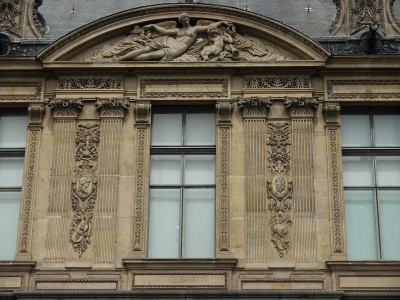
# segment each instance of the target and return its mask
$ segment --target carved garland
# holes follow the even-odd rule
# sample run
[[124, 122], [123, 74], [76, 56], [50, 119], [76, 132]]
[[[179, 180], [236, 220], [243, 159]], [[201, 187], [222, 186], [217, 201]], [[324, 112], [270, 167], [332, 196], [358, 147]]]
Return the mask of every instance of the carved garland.
[[400, 99], [400, 93], [340, 93], [333, 93], [333, 85], [344, 85], [348, 86], [357, 85], [363, 85], [367, 86], [376, 85], [389, 85], [396, 86], [400, 85], [400, 80], [392, 80], [386, 79], [388, 80], [327, 80], [327, 91], [329, 99]]
[[80, 258], [87, 248], [92, 234], [91, 225], [94, 207], [97, 194], [97, 179], [95, 172], [97, 167], [98, 153], [98, 148], [100, 140], [100, 136], [99, 125], [95, 124], [78, 125], [76, 141], [77, 150], [75, 157], [76, 164], [75, 171], [75, 175], [72, 182], [72, 209], [75, 214], [71, 223], [70, 238], [74, 251], [78, 253]]
[[72, 78], [65, 78], [58, 81], [58, 89], [123, 89], [123, 78], [78, 78], [80, 79]]
[[290, 161], [289, 153], [290, 137], [290, 127], [288, 123], [279, 122], [268, 124], [268, 132], [269, 136], [267, 144], [270, 148], [268, 159], [269, 164], [268, 167], [273, 178], [267, 181], [267, 192], [269, 200], [268, 208], [271, 214], [270, 225], [272, 236], [271, 241], [281, 257], [288, 253], [292, 243], [291, 240], [290, 228], [293, 224], [291, 215], [292, 205], [291, 201], [293, 192], [293, 187], [292, 180], [289, 179]]
[[311, 81], [309, 77], [252, 77], [248, 78], [245, 78], [245, 87], [250, 89], [263, 88], [311, 88]]

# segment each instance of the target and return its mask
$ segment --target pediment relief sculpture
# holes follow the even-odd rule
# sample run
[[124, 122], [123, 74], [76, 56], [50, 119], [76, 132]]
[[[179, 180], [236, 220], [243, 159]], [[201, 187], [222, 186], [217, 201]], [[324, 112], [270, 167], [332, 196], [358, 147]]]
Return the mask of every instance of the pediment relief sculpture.
[[186, 12], [178, 16], [179, 25], [175, 20], [171, 20], [142, 26], [134, 25], [128, 36], [122, 36], [108, 41], [77, 56], [74, 60], [83, 61], [165, 61], [188, 62], [211, 61], [278, 61], [298, 59], [295, 55], [257, 38], [242, 33], [239, 26], [227, 21], [198, 20], [194, 26], [191, 25], [190, 17]]

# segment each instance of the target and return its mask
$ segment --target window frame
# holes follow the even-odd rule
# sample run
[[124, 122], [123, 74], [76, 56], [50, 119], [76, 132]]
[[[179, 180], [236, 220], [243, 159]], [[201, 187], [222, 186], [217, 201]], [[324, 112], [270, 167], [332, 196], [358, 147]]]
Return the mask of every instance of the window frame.
[[[209, 112], [213, 112], [216, 120], [216, 114], [211, 105], [153, 105], [151, 117], [151, 132], [150, 136], [152, 137], [152, 133], [154, 121], [154, 115], [160, 110], [163, 114], [163, 109], [167, 107], [181, 108], [182, 114], [182, 126], [181, 124], [182, 135], [181, 146], [173, 145], [158, 145], [154, 146], [152, 143], [152, 138], [150, 138], [150, 173], [151, 171], [151, 157], [156, 155], [175, 156], [180, 156], [180, 169], [181, 183], [180, 185], [172, 184], [166, 185], [156, 184], [152, 184], [149, 179], [149, 202], [150, 200], [150, 194], [152, 189], [172, 189], [179, 190], [180, 197], [179, 210], [179, 251], [177, 259], [191, 259], [184, 257], [184, 235], [185, 231], [184, 220], [184, 209], [185, 201], [184, 197], [185, 189], [214, 189], [214, 205], [216, 206], [216, 156], [216, 145], [217, 133], [215, 129], [215, 139], [213, 145], [186, 145], [186, 117], [188, 113], [188, 107], [196, 107], [209, 108]], [[189, 156], [214, 156], [215, 164], [215, 179], [214, 184], [187, 184], [184, 182], [185, 172], [185, 156]], [[216, 216], [214, 218], [214, 240], [216, 239], [215, 232], [216, 220]], [[150, 218], [151, 212], [149, 204], [148, 218], [150, 223]], [[149, 247], [147, 247], [147, 252], [146, 256], [149, 257]], [[213, 251], [215, 256], [216, 252], [215, 243]], [[148, 235], [150, 234], [149, 230], [150, 226], [148, 226]], [[216, 207], [214, 212], [216, 215]]]
[[[393, 107], [394, 111], [392, 110], [388, 112], [382, 113], [382, 109], [388, 109], [388, 107], [381, 107], [377, 106], [371, 107], [343, 107], [340, 115], [367, 115], [369, 119], [370, 141], [370, 146], [356, 147], [348, 147], [341, 145], [342, 153], [342, 158], [355, 156], [362, 157], [370, 157], [372, 160], [372, 174], [373, 184], [368, 186], [360, 186], [354, 185], [350, 186], [346, 186], [343, 180], [343, 187], [344, 191], [372, 191], [374, 198], [374, 213], [377, 244], [378, 256], [377, 260], [388, 260], [383, 257], [383, 250], [381, 216], [380, 202], [379, 195], [379, 191], [400, 191], [400, 183], [396, 186], [378, 185], [378, 176], [376, 158], [379, 157], [385, 157], [396, 156], [400, 158], [400, 144], [398, 147], [390, 146], [389, 147], [375, 146], [375, 132], [374, 115], [400, 115], [400, 107]], [[346, 203], [346, 199], [344, 197], [344, 203]], [[342, 162], [344, 165], [344, 158]]]

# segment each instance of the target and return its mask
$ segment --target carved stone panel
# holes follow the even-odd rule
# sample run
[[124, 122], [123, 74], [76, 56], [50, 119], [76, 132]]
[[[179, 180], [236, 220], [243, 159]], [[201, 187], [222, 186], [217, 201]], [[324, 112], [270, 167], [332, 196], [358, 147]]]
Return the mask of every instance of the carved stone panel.
[[0, 0], [0, 31], [4, 31], [13, 33], [19, 36], [23, 35], [22, 34], [22, 26], [23, 18], [22, 13], [23, 7], [22, 9], [23, 1], [21, 0]]
[[245, 77], [245, 88], [254, 89], [278, 89], [282, 88], [286, 89], [290, 88], [291, 89], [305, 89], [311, 88], [311, 77], [279, 77], [275, 76], [273, 77]]
[[74, 251], [78, 253], [80, 258], [85, 251], [86, 251], [92, 235], [92, 221], [94, 208], [97, 195], [97, 177], [95, 173], [97, 168], [98, 154], [98, 148], [100, 140], [99, 124], [89, 124], [79, 125], [77, 130], [75, 162], [76, 162], [75, 173], [72, 183], [72, 210], [74, 214], [71, 224], [70, 234], [70, 238]]
[[0, 82], [0, 88], [1, 92], [0, 96], [0, 100], [7, 101], [41, 101], [42, 91], [42, 82]]
[[292, 246], [292, 233], [290, 228], [293, 224], [292, 209], [292, 204], [293, 184], [290, 178], [290, 159], [289, 155], [290, 137], [290, 127], [289, 123], [277, 122], [268, 124], [268, 138], [267, 145], [269, 146], [268, 155], [268, 168], [270, 172], [270, 178], [267, 182], [267, 191], [269, 203], [268, 208], [270, 215], [271, 240], [280, 257], [284, 257]]
[[63, 78], [58, 80], [58, 89], [66, 90], [77, 89], [83, 89], [87, 90], [96, 89], [123, 89], [123, 78]]

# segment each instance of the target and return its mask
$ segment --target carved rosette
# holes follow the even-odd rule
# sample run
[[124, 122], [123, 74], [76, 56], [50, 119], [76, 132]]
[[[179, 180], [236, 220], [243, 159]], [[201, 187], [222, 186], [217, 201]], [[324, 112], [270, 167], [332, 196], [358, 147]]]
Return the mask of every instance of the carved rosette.
[[238, 107], [242, 109], [243, 117], [246, 118], [266, 118], [267, 113], [269, 110], [272, 104], [270, 99], [263, 98], [257, 97], [253, 97], [247, 98], [239, 97], [237, 98], [238, 102], [237, 103]]
[[128, 98], [120, 99], [113, 99], [115, 98], [107, 99], [103, 99], [97, 98], [97, 100], [95, 104], [96, 109], [98, 109], [101, 117], [124, 117], [128, 108], [130, 106]]
[[288, 253], [292, 243], [291, 238], [291, 233], [290, 228], [293, 223], [291, 214], [292, 208], [293, 183], [289, 176], [290, 168], [289, 145], [290, 147], [290, 127], [288, 123], [277, 122], [268, 124], [268, 138], [267, 145], [271, 147], [268, 153], [268, 167], [272, 177], [267, 182], [267, 192], [269, 201], [268, 208], [271, 214], [270, 221], [270, 227], [272, 234], [271, 242], [272, 241], [281, 258]]
[[285, 97], [284, 102], [284, 104], [288, 113], [290, 117], [313, 117], [316, 110], [318, 106], [318, 97], [304, 98], [305, 97], [299, 98], [293, 98]]
[[99, 124], [89, 124], [78, 125], [76, 140], [75, 171], [75, 175], [72, 181], [72, 208], [74, 215], [71, 223], [70, 238], [74, 251], [78, 253], [80, 258], [87, 249], [92, 235], [92, 222], [93, 214], [97, 192], [97, 177], [95, 174], [97, 168], [98, 154], [98, 150], [100, 138]]
[[82, 98], [78, 99], [51, 99], [48, 105], [53, 111], [53, 115], [54, 117], [65, 118], [76, 118], [81, 110], [82, 110], [84, 104]]
[[326, 124], [333, 125], [338, 125], [339, 123], [339, 117], [340, 107], [338, 103], [325, 103], [323, 106], [323, 111], [325, 115], [326, 123]]

